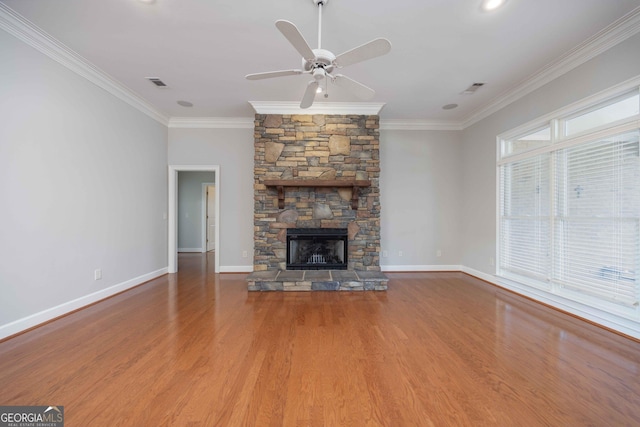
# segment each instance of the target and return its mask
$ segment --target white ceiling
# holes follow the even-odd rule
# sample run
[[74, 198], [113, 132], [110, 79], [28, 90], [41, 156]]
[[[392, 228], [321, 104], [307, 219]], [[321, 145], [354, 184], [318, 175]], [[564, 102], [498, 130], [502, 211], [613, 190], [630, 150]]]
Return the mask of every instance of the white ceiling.
[[[537, 75], [611, 30], [621, 17], [640, 16], [640, 0], [509, 0], [504, 8], [491, 13], [480, 12], [480, 0], [330, 0], [323, 10], [322, 47], [338, 54], [378, 37], [388, 38], [394, 46], [388, 55], [343, 68], [340, 72], [376, 90], [376, 95], [370, 102], [385, 103], [380, 117], [385, 120], [410, 120], [462, 124], [532, 80]], [[299, 101], [310, 78], [304, 75], [257, 81], [246, 81], [245, 74], [301, 67], [299, 55], [273, 24], [283, 18], [295, 23], [312, 47], [317, 47], [317, 9], [312, 0], [157, 0], [151, 4], [130, 0], [0, 0], [6, 5], [144, 99], [167, 117], [252, 117], [254, 112], [248, 101]], [[358, 102], [352, 95], [331, 86], [329, 102]], [[471, 96], [460, 93], [473, 82], [485, 82], [485, 86]], [[159, 77], [170, 87], [163, 89], [157, 88], [144, 77]], [[179, 107], [178, 99], [194, 103], [192, 108]], [[458, 103], [456, 110], [442, 110], [442, 105]]]

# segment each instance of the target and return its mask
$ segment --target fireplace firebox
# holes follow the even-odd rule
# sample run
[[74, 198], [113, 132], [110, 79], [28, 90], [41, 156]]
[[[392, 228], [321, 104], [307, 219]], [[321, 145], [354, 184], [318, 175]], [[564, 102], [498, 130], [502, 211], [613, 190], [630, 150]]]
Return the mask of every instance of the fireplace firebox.
[[287, 270], [347, 270], [348, 260], [348, 230], [337, 228], [288, 228], [287, 233], [286, 245], [287, 251], [286, 255], [287, 259], [286, 266]]

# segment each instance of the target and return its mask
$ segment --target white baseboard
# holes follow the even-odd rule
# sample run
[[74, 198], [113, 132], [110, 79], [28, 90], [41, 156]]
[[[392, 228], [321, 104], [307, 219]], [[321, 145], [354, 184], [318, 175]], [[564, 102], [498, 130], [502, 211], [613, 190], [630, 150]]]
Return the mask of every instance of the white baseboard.
[[500, 286], [495, 275], [484, 273], [480, 271], [465, 266], [461, 266], [461, 271], [465, 273], [485, 281], [495, 285]]
[[220, 266], [220, 273], [249, 273], [253, 272], [253, 265], [249, 265], [251, 266]]
[[382, 272], [426, 272], [449, 271], [461, 271], [461, 265], [380, 265]]
[[178, 252], [195, 253], [200, 253], [204, 252], [203, 249], [204, 248], [178, 248], [177, 250]]
[[168, 273], [167, 267], [145, 274], [110, 287], [67, 302], [6, 324], [0, 326], [0, 339], [13, 335], [84, 307], [151, 280]]

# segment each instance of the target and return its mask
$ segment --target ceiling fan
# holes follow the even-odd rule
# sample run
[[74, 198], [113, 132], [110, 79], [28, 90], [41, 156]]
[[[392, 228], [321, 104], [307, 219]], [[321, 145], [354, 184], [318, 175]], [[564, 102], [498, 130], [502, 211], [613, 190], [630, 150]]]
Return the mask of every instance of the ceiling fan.
[[309, 74], [315, 79], [309, 82], [305, 91], [300, 105], [302, 109], [308, 108], [313, 104], [315, 96], [322, 80], [328, 80], [340, 87], [348, 90], [361, 99], [371, 99], [375, 94], [374, 90], [352, 79], [341, 74], [331, 74], [334, 70], [383, 55], [389, 52], [392, 44], [386, 39], [378, 38], [336, 56], [331, 52], [321, 48], [322, 7], [327, 4], [329, 0], [312, 0], [319, 10], [318, 27], [318, 49], [312, 49], [294, 24], [285, 20], [276, 20], [276, 27], [302, 56], [302, 69], [294, 69], [250, 74], [246, 75], [246, 79], [255, 80], [303, 74]]

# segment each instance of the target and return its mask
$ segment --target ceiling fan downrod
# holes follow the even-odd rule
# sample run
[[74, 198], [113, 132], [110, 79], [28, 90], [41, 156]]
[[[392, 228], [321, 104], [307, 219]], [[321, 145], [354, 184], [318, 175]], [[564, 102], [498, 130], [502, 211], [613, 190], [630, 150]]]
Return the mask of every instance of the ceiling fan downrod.
[[321, 49], [322, 31], [322, 7], [329, 1], [327, 0], [313, 0], [314, 4], [318, 6], [319, 11], [318, 20], [318, 49]]

